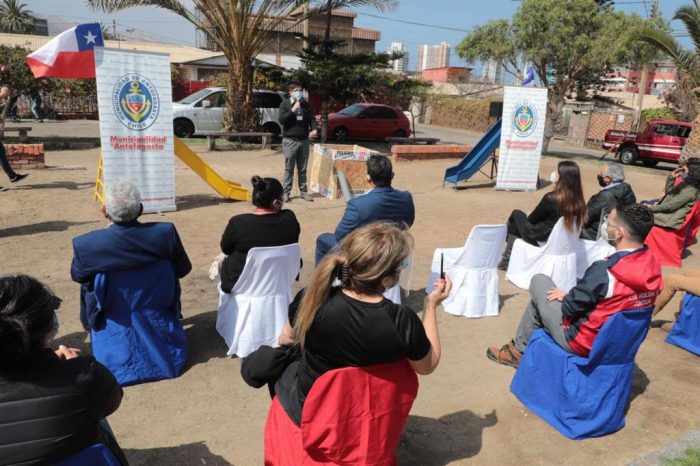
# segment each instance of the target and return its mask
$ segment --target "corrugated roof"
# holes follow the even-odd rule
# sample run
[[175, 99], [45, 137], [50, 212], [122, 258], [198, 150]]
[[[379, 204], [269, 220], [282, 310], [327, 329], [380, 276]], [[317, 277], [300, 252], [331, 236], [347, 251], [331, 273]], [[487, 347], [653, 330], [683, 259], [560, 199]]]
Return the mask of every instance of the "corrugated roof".
[[[181, 63], [208, 58], [220, 55], [220, 52], [216, 52], [183, 45], [151, 42], [125, 41], [121, 41], [105, 40], [105, 46], [111, 48], [119, 48], [127, 50], [135, 50], [147, 52], [166, 53], [170, 55], [171, 63]], [[30, 51], [34, 51], [42, 46], [51, 39], [51, 37], [30, 35], [0, 33], [0, 44], [10, 46], [18, 46], [26, 48]]]
[[357, 39], [361, 39], [379, 41], [381, 38], [381, 32], [377, 30], [365, 28], [353, 27], [352, 32], [352, 38]]

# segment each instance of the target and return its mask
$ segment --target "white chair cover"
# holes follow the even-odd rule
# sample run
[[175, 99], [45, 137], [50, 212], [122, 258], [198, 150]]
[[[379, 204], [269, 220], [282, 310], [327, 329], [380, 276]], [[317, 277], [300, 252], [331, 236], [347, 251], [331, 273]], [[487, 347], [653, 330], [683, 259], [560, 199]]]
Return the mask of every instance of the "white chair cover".
[[507, 272], [505, 278], [521, 289], [529, 289], [531, 279], [534, 275], [539, 273], [549, 276], [560, 289], [567, 291], [576, 285], [577, 271], [576, 253], [580, 227], [575, 227], [573, 234], [564, 227], [564, 219], [560, 218], [555, 225], [546, 244], [541, 247], [534, 246], [520, 239], [516, 240], [513, 247]]
[[430, 293], [434, 288], [434, 283], [439, 276], [441, 253], [444, 254], [444, 270], [453, 282], [453, 287], [449, 296], [442, 304], [444, 310], [450, 314], [473, 318], [499, 315], [499, 282], [497, 266], [502, 254], [505, 244], [507, 229], [506, 225], [478, 225], [473, 228], [464, 246], [460, 248], [436, 248], [433, 258], [429, 280], [425, 292]]
[[586, 270], [596, 261], [605, 259], [615, 252], [615, 248], [602, 238], [595, 241], [589, 240], [580, 240], [577, 244], [576, 257], [577, 255], [577, 278], [582, 278]]
[[284, 325], [288, 320], [288, 306], [292, 300], [292, 284], [299, 272], [301, 255], [299, 243], [289, 245], [273, 247], [252, 248], [248, 253], [245, 266], [231, 293], [222, 293], [219, 283], [219, 305], [216, 328], [229, 347], [227, 354], [244, 357], [263, 345], [276, 346], [277, 339]]
[[401, 304], [401, 289], [399, 284], [398, 284], [393, 287], [392, 288], [387, 290], [383, 293], [384, 297], [399, 305]]

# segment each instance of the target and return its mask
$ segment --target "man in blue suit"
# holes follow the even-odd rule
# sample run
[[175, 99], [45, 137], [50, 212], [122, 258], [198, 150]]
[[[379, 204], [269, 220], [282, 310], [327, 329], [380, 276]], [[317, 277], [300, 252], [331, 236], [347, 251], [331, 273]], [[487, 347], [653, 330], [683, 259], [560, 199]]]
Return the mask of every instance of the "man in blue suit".
[[[81, 235], [73, 239], [74, 254], [71, 266], [71, 278], [81, 284], [81, 304], [80, 317], [83, 325], [87, 330], [94, 327], [97, 312], [97, 305], [94, 294], [94, 279], [96, 274], [122, 270], [133, 270], [163, 260], [169, 261], [172, 265], [175, 276], [179, 279], [187, 275], [193, 269], [174, 225], [168, 222], [148, 223], [141, 223], [137, 220], [143, 210], [138, 189], [130, 181], [120, 180], [110, 184], [106, 194], [106, 200], [103, 215], [112, 222], [108, 228], [94, 231]], [[176, 283], [176, 310], [179, 316], [180, 308], [180, 287]]]
[[348, 201], [343, 217], [334, 234], [330, 233], [322, 233], [317, 239], [315, 260], [317, 265], [329, 251], [333, 249], [345, 236], [355, 229], [375, 221], [390, 221], [410, 227], [413, 223], [415, 218], [415, 209], [412, 196], [409, 192], [396, 190], [390, 186], [394, 175], [390, 158], [380, 155], [371, 155], [367, 161], [367, 179], [373, 185], [373, 189], [361, 196]]

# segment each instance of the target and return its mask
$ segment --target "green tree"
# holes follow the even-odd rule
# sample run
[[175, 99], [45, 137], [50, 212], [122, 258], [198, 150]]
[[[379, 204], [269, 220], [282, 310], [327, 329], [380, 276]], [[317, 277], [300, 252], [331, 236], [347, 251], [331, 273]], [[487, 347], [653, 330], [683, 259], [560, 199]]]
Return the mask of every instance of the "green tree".
[[113, 12], [134, 7], [151, 7], [160, 8], [174, 13], [184, 18], [201, 30], [213, 41], [227, 58], [229, 77], [227, 84], [227, 114], [224, 120], [233, 128], [240, 131], [254, 130], [258, 123], [258, 115], [254, 108], [252, 91], [253, 87], [254, 59], [275, 36], [270, 32], [287, 27], [292, 27], [305, 19], [305, 14], [298, 14], [298, 8], [302, 2], [298, 0], [239, 0], [233, 1], [205, 0], [86, 0], [93, 9], [108, 12]]
[[31, 11], [26, 9], [27, 5], [16, 0], [3, 0], [0, 6], [0, 32], [19, 34], [30, 34], [34, 32], [35, 18]]
[[[651, 45], [659, 51], [673, 60], [678, 69], [678, 75], [676, 93], [681, 95], [681, 99], [693, 99], [693, 104], [682, 103], [680, 106], [685, 114], [691, 115], [695, 114], [694, 127], [700, 128], [700, 118], [697, 114], [698, 103], [700, 102], [700, 0], [694, 0], [694, 4], [680, 7], [675, 12], [673, 19], [682, 22], [693, 45], [690, 49], [683, 47], [677, 39], [667, 30], [658, 30], [647, 26], [638, 28], [632, 36], [632, 39]], [[688, 157], [700, 157], [700, 131], [692, 131], [687, 143], [683, 150], [683, 156]]]
[[[543, 151], [547, 153], [556, 120], [560, 118], [566, 98], [571, 96], [577, 90], [584, 91], [601, 82], [605, 74], [615, 66], [627, 63], [634, 58], [633, 53], [627, 45], [629, 31], [644, 24], [645, 20], [636, 15], [629, 15], [613, 10], [611, 6], [600, 6], [595, 0], [523, 0], [513, 19], [493, 21], [477, 28], [458, 45], [457, 53], [467, 61], [494, 60], [504, 65], [509, 73], [521, 78], [523, 71], [518, 65], [526, 61], [531, 63], [541, 82], [548, 86], [548, 99]], [[548, 69], [552, 79], [547, 81]]]
[[[16, 97], [37, 85], [38, 81], [33, 76], [26, 62], [25, 58], [27, 54], [27, 50], [19, 46], [11, 47], [0, 44], [0, 86], [6, 86], [9, 88], [11, 97]], [[0, 133], [4, 127], [4, 123], [9, 109], [9, 105], [5, 105], [0, 116]]]

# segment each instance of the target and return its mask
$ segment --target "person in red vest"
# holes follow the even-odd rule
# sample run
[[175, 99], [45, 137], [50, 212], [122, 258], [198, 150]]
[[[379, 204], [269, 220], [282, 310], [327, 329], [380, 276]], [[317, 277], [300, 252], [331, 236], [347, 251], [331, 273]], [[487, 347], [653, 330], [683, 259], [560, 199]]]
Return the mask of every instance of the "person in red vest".
[[501, 347], [492, 347], [487, 350], [487, 357], [495, 362], [514, 367], [518, 367], [531, 335], [537, 328], [545, 328], [557, 344], [571, 353], [587, 357], [598, 333], [606, 321], [614, 314], [621, 311], [653, 307], [657, 296], [663, 287], [661, 268], [655, 256], [643, 243], [654, 223], [654, 216], [648, 208], [640, 204], [629, 204], [612, 210], [602, 225], [602, 230], [616, 250], [609, 258], [591, 264], [577, 285], [567, 292], [557, 288], [550, 278], [542, 274], [534, 275], [530, 285], [530, 302], [520, 322], [514, 339]]

